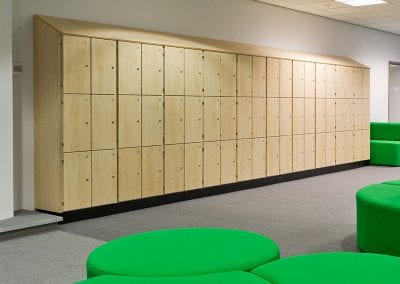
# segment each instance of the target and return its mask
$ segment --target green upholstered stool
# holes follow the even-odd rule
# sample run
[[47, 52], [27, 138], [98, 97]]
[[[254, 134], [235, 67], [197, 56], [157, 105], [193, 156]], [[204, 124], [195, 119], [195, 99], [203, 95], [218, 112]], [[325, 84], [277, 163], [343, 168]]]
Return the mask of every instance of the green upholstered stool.
[[240, 272], [236, 271], [234, 272], [229, 272], [213, 274], [193, 276], [173, 277], [158, 277], [160, 278], [144, 277], [121, 276], [113, 275], [105, 275], [92, 278], [79, 282], [79, 284], [270, 284], [270, 282], [253, 274], [245, 272]]
[[87, 278], [103, 275], [119, 275], [149, 277], [160, 277], [197, 275], [233, 271], [249, 271], [260, 265], [279, 258], [279, 249], [276, 243], [268, 237], [251, 232], [229, 229], [207, 228], [187, 228], [183, 229], [173, 229], [154, 231], [128, 236], [111, 241], [95, 249], [89, 256], [87, 262]]
[[400, 283], [400, 258], [386, 255], [340, 252], [336, 253], [327, 253], [303, 255], [285, 258], [272, 262], [266, 264], [253, 270], [252, 273], [269, 281], [275, 284], [391, 284]]
[[357, 209], [357, 242], [360, 249], [365, 252], [379, 253], [400, 256], [400, 186], [391, 184], [371, 184], [359, 190], [356, 195]]
[[373, 140], [371, 140], [370, 145], [370, 163], [375, 165], [400, 166], [400, 141]]
[[400, 180], [389, 180], [391, 181], [387, 181], [383, 182], [383, 184], [387, 184], [396, 185], [400, 186]]

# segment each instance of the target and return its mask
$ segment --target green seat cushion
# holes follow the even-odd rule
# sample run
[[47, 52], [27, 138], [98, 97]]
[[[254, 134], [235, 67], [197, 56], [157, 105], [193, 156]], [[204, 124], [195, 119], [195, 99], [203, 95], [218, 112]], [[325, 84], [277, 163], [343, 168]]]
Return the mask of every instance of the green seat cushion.
[[265, 263], [279, 258], [279, 248], [273, 240], [265, 236], [252, 232], [237, 230], [217, 228], [185, 228], [181, 229], [172, 229], [155, 231], [132, 235], [111, 241], [95, 249], [89, 256], [87, 262], [87, 272], [88, 278], [106, 274], [149, 277], [198, 275], [231, 271], [249, 271], [256, 267]]
[[92, 278], [79, 282], [79, 284], [151, 284], [235, 284], [270, 284], [270, 282], [251, 273], [235, 271], [236, 272], [229, 272], [213, 274], [193, 276], [171, 277], [158, 277], [160, 278], [146, 277], [119, 276], [113, 275], [105, 275]]
[[400, 141], [395, 141], [375, 140], [371, 140], [370, 145], [370, 160], [371, 164], [380, 165], [396, 166], [400, 165]]
[[336, 253], [325, 253], [304, 255], [285, 258], [266, 264], [253, 270], [252, 273], [269, 281], [275, 284], [381, 284], [391, 284], [400, 283], [400, 258], [385, 255], [340, 252]]
[[382, 183], [384, 184], [388, 184], [400, 186], [400, 180], [389, 180], [391, 181], [386, 181]]
[[400, 141], [400, 123], [375, 122], [371, 122], [370, 127], [371, 140], [385, 140]]

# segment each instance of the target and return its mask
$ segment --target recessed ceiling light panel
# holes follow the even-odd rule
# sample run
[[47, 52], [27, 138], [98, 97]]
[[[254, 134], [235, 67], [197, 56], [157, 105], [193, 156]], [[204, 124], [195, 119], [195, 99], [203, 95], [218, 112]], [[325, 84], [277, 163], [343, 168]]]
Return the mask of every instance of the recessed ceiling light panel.
[[380, 4], [384, 4], [388, 2], [381, 0], [336, 0], [334, 1], [338, 2], [352, 6], [357, 7], [362, 6], [373, 5]]

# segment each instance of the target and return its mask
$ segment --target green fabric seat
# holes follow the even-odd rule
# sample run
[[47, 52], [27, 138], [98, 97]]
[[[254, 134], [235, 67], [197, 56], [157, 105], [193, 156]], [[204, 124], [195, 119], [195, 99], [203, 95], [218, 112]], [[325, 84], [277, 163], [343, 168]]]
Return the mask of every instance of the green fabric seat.
[[396, 185], [400, 186], [400, 180], [389, 180], [391, 181], [387, 181], [383, 182], [383, 184], [387, 184]]
[[371, 140], [370, 145], [370, 163], [375, 165], [400, 166], [400, 141], [373, 140]]
[[400, 256], [400, 186], [391, 184], [371, 184], [359, 190], [356, 195], [357, 209], [357, 240], [358, 246], [362, 251], [374, 253], [379, 253]]
[[180, 276], [198, 275], [232, 271], [249, 271], [260, 265], [279, 258], [279, 249], [276, 243], [268, 237], [251, 232], [238, 230], [215, 228], [186, 228], [182, 229], [173, 229], [154, 231], [128, 236], [111, 241], [93, 250], [87, 260], [87, 274], [88, 278], [107, 274], [145, 277]]
[[213, 274], [194, 276], [172, 277], [161, 277], [157, 278], [145, 277], [120, 276], [112, 275], [105, 275], [92, 278], [79, 282], [79, 284], [271, 284], [268, 281], [255, 275], [250, 273], [242, 272], [234, 271], [236, 272], [227, 272], [223, 273]]
[[370, 125], [370, 130], [371, 140], [385, 140], [396, 141], [400, 141], [400, 123], [376, 122], [371, 122]]
[[303, 255], [285, 258], [260, 266], [251, 272], [256, 275], [265, 279], [275, 284], [391, 284], [400, 283], [400, 258], [396, 257], [383, 255], [341, 252], [335, 253], [326, 253]]

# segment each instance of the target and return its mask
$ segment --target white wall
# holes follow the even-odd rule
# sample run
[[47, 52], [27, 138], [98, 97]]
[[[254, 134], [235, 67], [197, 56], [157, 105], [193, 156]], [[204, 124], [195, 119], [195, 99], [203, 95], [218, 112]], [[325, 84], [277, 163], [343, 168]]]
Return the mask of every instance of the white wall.
[[251, 0], [83, 0], [13, 0], [13, 45], [14, 59], [22, 62], [25, 70], [23, 76], [15, 82], [14, 93], [16, 102], [15, 111], [16, 144], [17, 152], [15, 185], [17, 189], [16, 207], [33, 208], [33, 115], [32, 72], [32, 15], [39, 14], [78, 19], [162, 31], [207, 37], [311, 52], [332, 54], [350, 57], [371, 67], [371, 110], [372, 120], [386, 121], [388, 116], [387, 109], [388, 87], [388, 61], [400, 61], [400, 37], [390, 34], [303, 13], [272, 6]]
[[12, 80], [12, 0], [0, 0], [0, 97], [1, 101], [0, 106], [0, 112], [1, 116], [0, 121], [0, 129], [1, 133], [0, 138], [0, 220], [12, 217], [13, 215], [13, 130], [13, 103]]

